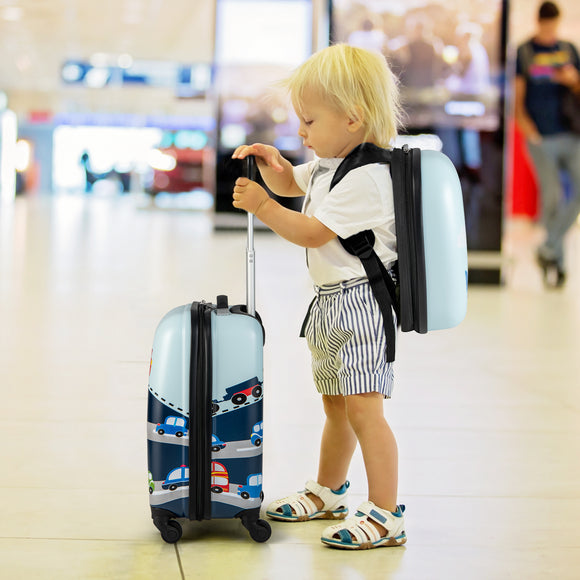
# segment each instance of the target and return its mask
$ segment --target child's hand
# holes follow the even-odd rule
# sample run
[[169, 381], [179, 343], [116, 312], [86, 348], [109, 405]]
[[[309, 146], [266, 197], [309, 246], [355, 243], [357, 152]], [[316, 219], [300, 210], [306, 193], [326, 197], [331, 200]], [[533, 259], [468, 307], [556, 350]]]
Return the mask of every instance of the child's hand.
[[237, 159], [243, 159], [250, 155], [256, 156], [258, 166], [261, 170], [265, 165], [278, 173], [280, 173], [284, 171], [280, 161], [281, 160], [281, 156], [279, 152], [275, 147], [258, 143], [251, 145], [243, 145], [237, 148], [233, 153], [232, 158]]
[[553, 80], [558, 83], [571, 88], [575, 87], [580, 81], [580, 76], [578, 71], [573, 64], [567, 64], [555, 70], [553, 76]]
[[243, 177], [236, 179], [233, 196], [233, 206], [256, 215], [261, 208], [270, 198], [265, 189], [255, 182]]

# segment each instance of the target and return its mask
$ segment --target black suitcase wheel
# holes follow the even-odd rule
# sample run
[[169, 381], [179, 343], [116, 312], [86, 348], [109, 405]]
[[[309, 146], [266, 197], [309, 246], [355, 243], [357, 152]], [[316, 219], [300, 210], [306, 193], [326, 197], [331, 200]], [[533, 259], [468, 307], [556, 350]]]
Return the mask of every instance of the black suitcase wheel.
[[164, 541], [171, 544], [175, 543], [181, 538], [182, 534], [182, 527], [177, 521], [173, 520], [169, 520], [164, 528], [160, 530], [161, 536]]
[[261, 396], [262, 392], [262, 388], [261, 386], [257, 386], [252, 389], [252, 394], [255, 398], [259, 398]]
[[267, 541], [271, 536], [271, 527], [269, 523], [264, 520], [259, 519], [254, 523], [248, 527], [248, 530], [251, 538], [258, 543], [262, 543]]
[[260, 508], [254, 508], [249, 510], [246, 510], [239, 515], [243, 525], [248, 531], [253, 540], [260, 543], [265, 542], [271, 537], [271, 529], [270, 525], [267, 521], [259, 519]]

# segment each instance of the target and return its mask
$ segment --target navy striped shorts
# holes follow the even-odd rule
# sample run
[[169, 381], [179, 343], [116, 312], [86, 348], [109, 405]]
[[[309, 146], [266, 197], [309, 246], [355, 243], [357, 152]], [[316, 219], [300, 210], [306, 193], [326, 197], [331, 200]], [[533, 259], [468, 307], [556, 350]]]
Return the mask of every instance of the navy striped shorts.
[[317, 295], [311, 306], [305, 326], [305, 334], [312, 357], [312, 366], [314, 381], [317, 389], [321, 394], [345, 396], [379, 391], [386, 398], [390, 398], [393, 386], [393, 364], [386, 361], [386, 341], [381, 312], [366, 278], [360, 278], [329, 286], [315, 287]]

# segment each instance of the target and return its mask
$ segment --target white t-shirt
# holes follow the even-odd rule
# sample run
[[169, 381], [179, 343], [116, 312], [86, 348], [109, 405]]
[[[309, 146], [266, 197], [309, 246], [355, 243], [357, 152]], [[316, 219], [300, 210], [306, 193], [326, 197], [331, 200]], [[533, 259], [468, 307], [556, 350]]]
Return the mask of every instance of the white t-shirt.
[[[343, 159], [339, 158], [318, 159], [294, 168], [294, 178], [297, 184], [306, 194], [302, 211], [306, 215], [314, 217], [339, 236], [345, 238], [367, 229], [372, 229], [376, 238], [374, 250], [387, 268], [397, 260], [397, 252], [392, 183], [389, 168], [383, 164], [370, 164], [352, 170], [329, 192], [332, 177]], [[359, 258], [348, 253], [336, 238], [318, 248], [307, 249], [309, 273], [315, 284], [319, 286], [367, 276]]]

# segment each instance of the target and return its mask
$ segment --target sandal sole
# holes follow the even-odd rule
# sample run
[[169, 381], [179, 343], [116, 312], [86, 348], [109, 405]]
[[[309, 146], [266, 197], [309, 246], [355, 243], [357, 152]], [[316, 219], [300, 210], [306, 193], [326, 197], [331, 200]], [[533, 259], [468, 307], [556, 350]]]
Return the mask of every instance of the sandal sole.
[[285, 517], [280, 514], [275, 513], [271, 512], [266, 512], [266, 515], [270, 518], [277, 521], [290, 522], [302, 522], [316, 520], [340, 520], [345, 519], [348, 514], [348, 511], [343, 512], [339, 513], [335, 513], [331, 511], [327, 511], [320, 514], [311, 516], [306, 515], [295, 517], [297, 516]]
[[322, 543], [330, 547], [334, 548], [350, 550], [364, 550], [382, 547], [395, 547], [400, 546], [406, 543], [407, 539], [405, 535], [395, 538], [381, 539], [375, 543], [369, 542], [358, 544], [347, 544], [329, 539], [321, 538]]

